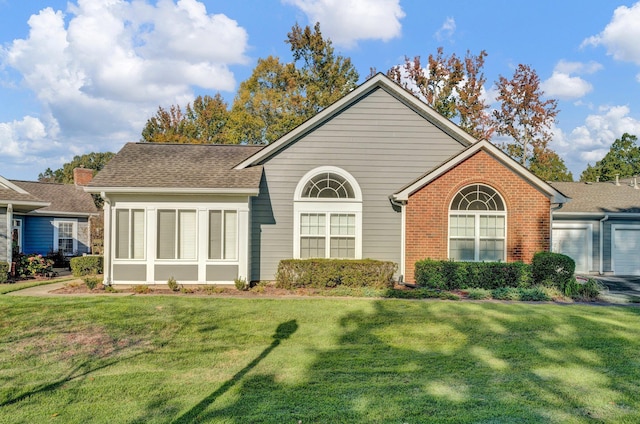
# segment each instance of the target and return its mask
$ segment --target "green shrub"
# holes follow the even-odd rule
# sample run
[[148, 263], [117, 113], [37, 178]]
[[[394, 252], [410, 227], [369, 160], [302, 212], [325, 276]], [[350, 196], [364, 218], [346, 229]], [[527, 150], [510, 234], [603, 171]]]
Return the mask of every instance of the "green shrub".
[[520, 301], [551, 301], [552, 298], [547, 292], [543, 286], [537, 286], [530, 288], [520, 288]]
[[468, 291], [468, 298], [474, 300], [482, 300], [491, 299], [491, 291], [487, 289], [475, 288], [473, 288]]
[[35, 276], [40, 275], [49, 276], [53, 274], [53, 261], [39, 254], [31, 254], [27, 255], [19, 254], [14, 257], [16, 265], [16, 274], [22, 277]]
[[[556, 287], [563, 291], [565, 291], [567, 285], [571, 285], [571, 281], [574, 275], [575, 269], [575, 261], [568, 256], [562, 254], [550, 252], [538, 252], [533, 256], [531, 267], [531, 273], [534, 284], [539, 285], [543, 285]], [[567, 289], [571, 290], [571, 286]]]
[[175, 278], [173, 276], [168, 279], [167, 284], [170, 290], [173, 291], [178, 291], [178, 284]]
[[497, 300], [514, 300], [512, 301], [520, 300], [521, 296], [521, 293], [519, 289], [514, 287], [501, 287], [493, 290], [492, 293], [492, 297]]
[[103, 274], [103, 256], [89, 255], [87, 256], [82, 256], [71, 258], [70, 263], [72, 273], [74, 277], [79, 277], [87, 275]]
[[392, 262], [367, 259], [359, 260], [335, 259], [289, 259], [280, 261], [276, 275], [276, 287], [289, 289], [300, 288], [331, 288], [339, 286], [381, 288], [393, 288], [393, 276], [397, 268], [396, 264]]
[[94, 276], [87, 276], [83, 278], [83, 280], [86, 286], [91, 290], [93, 290], [99, 284], [101, 280], [98, 277]]
[[573, 299], [583, 301], [594, 301], [598, 299], [601, 293], [604, 289], [604, 286], [599, 282], [593, 278], [589, 278], [586, 282], [576, 282], [576, 287], [575, 291], [571, 296]]
[[8, 281], [8, 275], [10, 271], [10, 264], [4, 261], [0, 261], [0, 283], [4, 283]]
[[151, 292], [151, 290], [148, 285], [143, 285], [137, 285], [133, 286], [133, 292], [137, 294], [147, 294]]
[[239, 277], [234, 280], [234, 284], [237, 290], [241, 291], [245, 291], [249, 289], [250, 288], [249, 285], [245, 279]]
[[493, 289], [501, 287], [530, 287], [530, 273], [529, 266], [521, 262], [506, 263], [498, 262], [470, 262], [438, 261], [427, 259], [415, 263], [415, 277], [417, 286], [443, 290], [455, 290], [471, 288]]

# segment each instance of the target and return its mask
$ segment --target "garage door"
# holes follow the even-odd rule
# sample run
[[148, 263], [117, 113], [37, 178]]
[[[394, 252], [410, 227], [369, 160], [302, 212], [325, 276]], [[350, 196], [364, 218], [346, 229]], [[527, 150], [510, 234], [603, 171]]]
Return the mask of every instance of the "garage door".
[[553, 242], [552, 251], [566, 255], [570, 257], [575, 261], [576, 267], [576, 272], [580, 272], [585, 273], [590, 271], [589, 260], [591, 252], [588, 227], [582, 227], [568, 228], [560, 227], [558, 228], [554, 227], [552, 233], [552, 238]]
[[613, 270], [616, 275], [640, 275], [640, 227], [631, 227], [623, 226], [619, 227], [613, 224], [612, 229], [612, 266]]

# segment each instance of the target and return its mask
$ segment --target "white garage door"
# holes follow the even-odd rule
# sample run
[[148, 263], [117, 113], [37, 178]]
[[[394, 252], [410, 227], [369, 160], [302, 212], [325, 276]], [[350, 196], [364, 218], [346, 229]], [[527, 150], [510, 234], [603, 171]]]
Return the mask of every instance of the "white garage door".
[[612, 266], [613, 270], [616, 275], [640, 275], [640, 227], [633, 227], [612, 225]]
[[552, 233], [552, 238], [553, 242], [552, 251], [556, 253], [560, 253], [569, 256], [575, 261], [576, 267], [576, 272], [580, 272], [585, 273], [590, 271], [589, 259], [591, 252], [591, 245], [589, 235], [589, 227], [554, 227]]

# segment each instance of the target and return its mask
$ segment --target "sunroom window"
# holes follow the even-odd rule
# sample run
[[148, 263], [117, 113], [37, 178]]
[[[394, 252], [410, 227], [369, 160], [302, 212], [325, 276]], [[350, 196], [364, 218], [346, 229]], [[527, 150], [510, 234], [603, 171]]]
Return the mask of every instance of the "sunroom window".
[[464, 261], [504, 261], [506, 248], [506, 211], [503, 200], [495, 190], [485, 185], [475, 184], [466, 187], [459, 191], [452, 201], [449, 214], [449, 259]]

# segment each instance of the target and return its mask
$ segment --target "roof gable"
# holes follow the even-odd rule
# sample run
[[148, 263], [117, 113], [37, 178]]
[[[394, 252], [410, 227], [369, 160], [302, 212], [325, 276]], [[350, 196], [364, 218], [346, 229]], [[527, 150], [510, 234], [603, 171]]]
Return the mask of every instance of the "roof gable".
[[15, 184], [15, 183], [0, 176], [0, 204], [12, 204], [29, 207], [27, 209], [33, 209], [46, 206], [50, 203], [30, 193], [26, 190]]
[[401, 102], [457, 141], [464, 147], [474, 144], [477, 140], [410, 93], [382, 74], [377, 74], [337, 101], [328, 107], [250, 157], [238, 164], [234, 169], [241, 169], [263, 163], [286, 148], [293, 143], [354, 104], [375, 90], [382, 89]]
[[550, 198], [553, 203], [565, 203], [570, 199], [549, 184], [543, 181], [503, 152], [488, 141], [482, 140], [470, 146], [444, 163], [428, 172], [393, 195], [394, 199], [400, 201], [407, 201], [411, 195], [429, 183], [447, 172], [468, 158], [474, 155], [481, 150], [490, 155], [517, 174], [529, 181], [531, 185], [535, 187]]

